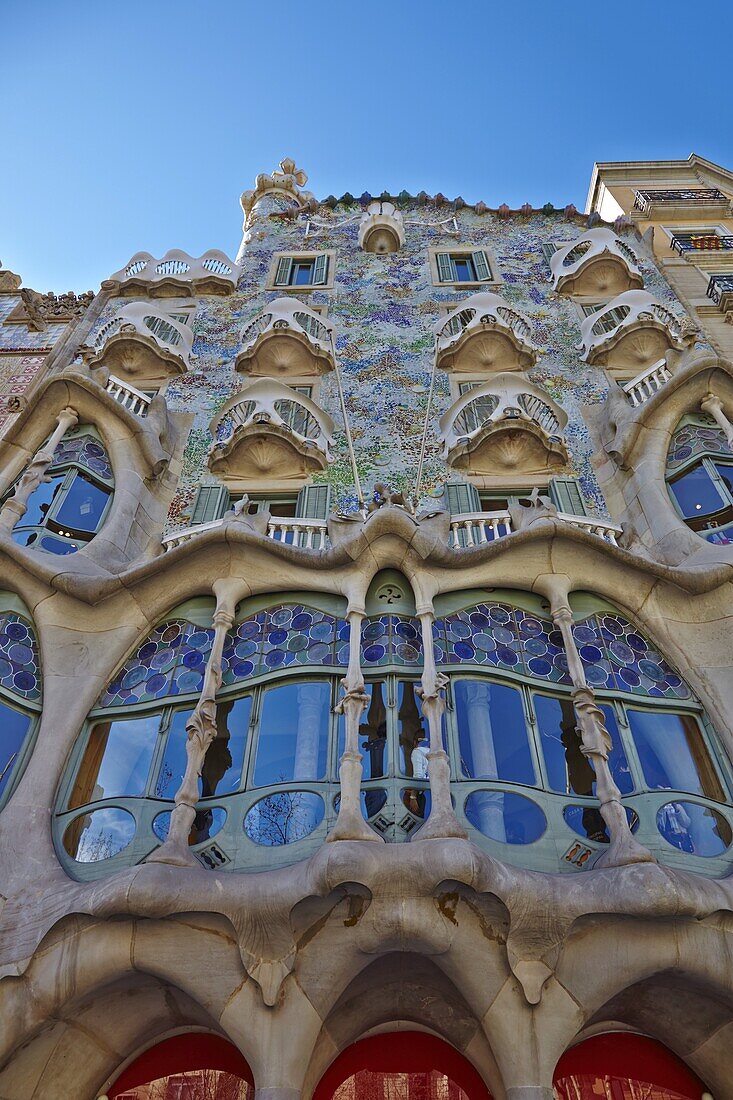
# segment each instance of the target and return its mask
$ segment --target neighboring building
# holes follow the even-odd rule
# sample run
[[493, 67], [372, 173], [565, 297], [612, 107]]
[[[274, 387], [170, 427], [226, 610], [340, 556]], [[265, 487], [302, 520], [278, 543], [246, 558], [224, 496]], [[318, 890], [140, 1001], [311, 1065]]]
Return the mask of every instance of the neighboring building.
[[[4, 1023], [0, 1099], [189, 1097], [219, 1099], [257, 1095], [262, 1100], [460, 1100], [592, 1100], [733, 1100], [733, 886], [733, 532], [733, 381], [725, 261], [733, 231], [733, 175], [694, 156], [689, 162], [596, 165], [588, 210], [488, 207], [424, 194], [315, 200], [292, 160], [243, 194], [244, 234], [238, 256], [136, 253], [94, 296], [63, 305], [80, 320], [62, 332], [39, 305], [5, 289], [0, 342], [38, 360], [8, 372], [0, 460], [0, 795], [0, 1009]], [[48, 327], [35, 345], [33, 309]]]

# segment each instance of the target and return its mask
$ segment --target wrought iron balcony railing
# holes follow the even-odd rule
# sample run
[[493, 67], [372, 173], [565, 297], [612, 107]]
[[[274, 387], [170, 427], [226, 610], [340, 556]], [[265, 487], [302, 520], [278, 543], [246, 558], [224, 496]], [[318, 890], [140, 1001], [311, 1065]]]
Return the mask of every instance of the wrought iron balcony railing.
[[672, 205], [677, 204], [700, 206], [704, 205], [713, 206], [726, 205], [729, 201], [726, 195], [718, 189], [712, 188], [694, 188], [690, 189], [648, 189], [638, 190], [635, 195], [634, 208], [646, 214], [654, 204], [661, 203]]
[[721, 236], [716, 234], [706, 233], [697, 234], [693, 233], [675, 235], [672, 239], [672, 248], [681, 255], [692, 252], [703, 251], [733, 251], [733, 236]]
[[720, 274], [711, 276], [708, 284], [707, 295], [717, 306], [726, 307], [729, 303], [733, 305], [733, 273], [731, 274]]

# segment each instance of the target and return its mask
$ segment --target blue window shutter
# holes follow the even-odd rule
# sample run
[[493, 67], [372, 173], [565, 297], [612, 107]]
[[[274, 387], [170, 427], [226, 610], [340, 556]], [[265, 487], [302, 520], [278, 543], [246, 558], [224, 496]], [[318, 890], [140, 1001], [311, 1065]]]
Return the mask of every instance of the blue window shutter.
[[473, 259], [477, 281], [486, 281], [490, 279], [491, 275], [489, 263], [485, 251], [480, 250], [473, 253]]
[[224, 486], [201, 486], [197, 491], [190, 513], [189, 527], [211, 522], [222, 517], [229, 506], [229, 492]]
[[553, 477], [550, 482], [550, 496], [559, 511], [578, 516], [583, 516], [587, 514], [584, 501], [577, 478], [571, 478]]
[[326, 253], [320, 253], [316, 256], [313, 274], [313, 285], [322, 285], [326, 283], [328, 274], [328, 262], [329, 258]]
[[466, 483], [445, 483], [444, 491], [447, 507], [451, 515], [467, 514], [481, 511], [481, 504], [478, 491], [474, 486]]
[[303, 487], [299, 492], [296, 507], [296, 517], [308, 519], [325, 519], [329, 516], [331, 487], [327, 484], [317, 484]]
[[455, 273], [453, 264], [449, 253], [436, 253], [436, 259], [438, 271], [438, 275], [440, 282], [451, 282], [455, 281]]
[[278, 259], [275, 279], [274, 281], [276, 286], [290, 285], [289, 284], [293, 261], [291, 257], [285, 256]]

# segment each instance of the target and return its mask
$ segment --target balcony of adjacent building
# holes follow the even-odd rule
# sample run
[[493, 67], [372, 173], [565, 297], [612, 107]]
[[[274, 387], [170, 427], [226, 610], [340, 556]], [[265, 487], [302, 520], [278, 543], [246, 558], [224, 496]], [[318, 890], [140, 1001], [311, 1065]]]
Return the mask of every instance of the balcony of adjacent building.
[[241, 347], [235, 361], [235, 369], [242, 373], [264, 377], [305, 377], [323, 374], [334, 369], [333, 326], [312, 309], [295, 299], [282, 297], [269, 302], [266, 310], [249, 323], [241, 333]]
[[162, 259], [156, 260], [149, 252], [137, 252], [126, 266], [115, 273], [102, 283], [102, 288], [122, 297], [182, 297], [232, 294], [236, 289], [239, 273], [238, 266], [222, 252], [211, 249], [196, 259], [181, 250], [169, 250]]
[[691, 322], [679, 318], [645, 291], [635, 290], [626, 292], [613, 299], [600, 309], [588, 315], [581, 324], [581, 357], [586, 363], [604, 366], [613, 372], [627, 377], [648, 367], [662, 359], [669, 348], [683, 350], [695, 343], [696, 331]]
[[525, 370], [535, 364], [538, 352], [531, 339], [531, 324], [526, 316], [507, 304], [499, 295], [483, 292], [468, 297], [434, 327], [437, 334], [436, 364], [439, 369], [455, 372], [488, 373]]
[[690, 231], [674, 233], [671, 238], [671, 247], [674, 252], [693, 261], [709, 262], [709, 253], [719, 254], [733, 253], [733, 236], [714, 230], [702, 230], [698, 232]]
[[612, 231], [605, 229], [594, 229], [554, 253], [550, 260], [554, 288], [558, 293], [597, 296], [614, 296], [626, 291], [643, 288], [643, 278], [639, 270], [637, 258], [632, 249]]
[[733, 270], [729, 273], [712, 274], [707, 287], [707, 297], [726, 315], [726, 319], [733, 314]]
[[546, 393], [531, 383], [510, 373], [495, 375], [489, 383], [467, 390], [439, 419], [444, 441], [444, 458], [452, 468], [475, 477], [488, 477], [498, 473], [537, 474], [561, 469], [569, 461], [563, 435], [568, 416]]
[[214, 441], [209, 453], [209, 467], [213, 473], [241, 489], [261, 486], [264, 481], [282, 483], [302, 482], [312, 474], [326, 469], [329, 463], [334, 424], [330, 417], [307, 396], [272, 378], [262, 378], [251, 382], [230, 399], [210, 424]]
[[716, 188], [678, 188], [674, 189], [639, 189], [635, 193], [632, 217], [654, 220], [658, 217], [689, 217], [692, 213], [707, 216], [725, 216], [731, 213], [731, 201], [723, 192]]
[[124, 382], [156, 384], [187, 372], [192, 354], [193, 332], [184, 319], [186, 314], [171, 315], [154, 305], [142, 302], [135, 302], [123, 307], [120, 311], [101, 325], [88, 346], [82, 349], [82, 355], [87, 366], [91, 369], [103, 366]]

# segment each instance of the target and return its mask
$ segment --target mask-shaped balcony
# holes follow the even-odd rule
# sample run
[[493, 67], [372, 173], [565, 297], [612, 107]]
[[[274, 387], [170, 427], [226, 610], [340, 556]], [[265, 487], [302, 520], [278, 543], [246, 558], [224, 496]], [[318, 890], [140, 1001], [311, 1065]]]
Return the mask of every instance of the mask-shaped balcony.
[[156, 307], [145, 303], [135, 302], [122, 308], [117, 314], [102, 325], [90, 345], [81, 352], [89, 369], [102, 365], [126, 381], [132, 379], [151, 382], [182, 374], [187, 370], [192, 351], [193, 335], [190, 328]]
[[531, 342], [531, 327], [527, 318], [517, 310], [508, 306], [499, 295], [484, 292], [471, 295], [435, 326], [437, 337], [437, 367], [454, 372], [495, 372], [527, 369], [535, 363], [538, 351]]
[[169, 250], [161, 260], [156, 260], [149, 252], [139, 252], [132, 257], [128, 264], [102, 283], [102, 287], [118, 295], [128, 297], [183, 297], [195, 295], [226, 295], [235, 292], [239, 273], [238, 266], [219, 250], [208, 250], [199, 258], [195, 258], [180, 250]]
[[506, 372], [498, 375], [489, 382], [462, 395], [441, 417], [440, 424], [444, 440], [444, 457], [453, 468], [475, 476], [486, 476], [499, 473], [535, 474], [558, 470], [568, 462], [568, 456], [563, 437], [568, 415], [535, 385]]
[[263, 479], [282, 481], [302, 481], [314, 472], [325, 470], [330, 460], [330, 448], [334, 426], [331, 418], [312, 401], [284, 384], [268, 377], [249, 383], [229, 401], [209, 426], [215, 441], [209, 452], [209, 468], [219, 476], [235, 482], [244, 489], [248, 484], [261, 485]]
[[594, 229], [554, 253], [550, 261], [554, 288], [558, 293], [601, 296], [607, 297], [643, 287], [643, 279], [637, 267], [637, 258], [631, 249], [611, 231], [606, 229]]
[[299, 377], [323, 374], [334, 368], [332, 344], [332, 325], [298, 300], [282, 297], [269, 302], [266, 310], [252, 321], [242, 332], [242, 346], [235, 362], [235, 369], [240, 372], [265, 377]]
[[377, 200], [369, 204], [360, 222], [358, 238], [360, 247], [365, 251], [378, 254], [386, 254], [398, 252], [405, 242], [405, 235], [402, 215], [391, 202]]
[[582, 342], [580, 348], [584, 362], [619, 370], [640, 371], [663, 358], [669, 348], [681, 350], [694, 344], [696, 332], [689, 323], [678, 318], [645, 291], [633, 290], [619, 295], [601, 309], [585, 318], [581, 325]]

